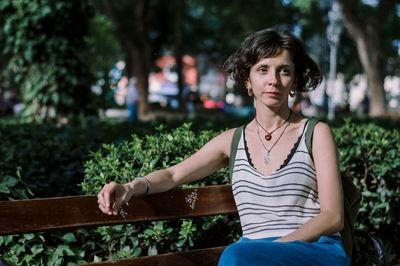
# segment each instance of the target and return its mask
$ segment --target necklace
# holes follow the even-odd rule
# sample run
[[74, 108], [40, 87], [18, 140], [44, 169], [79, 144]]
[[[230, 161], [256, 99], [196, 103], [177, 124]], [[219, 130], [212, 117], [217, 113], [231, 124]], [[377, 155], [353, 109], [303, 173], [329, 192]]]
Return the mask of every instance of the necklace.
[[265, 129], [258, 121], [256, 115], [255, 116], [255, 120], [259, 127], [260, 126], [267, 134], [266, 133], [265, 138], [268, 142], [269, 141], [272, 139], [272, 134], [278, 129], [288, 122], [290, 118], [292, 113], [291, 108], [289, 114], [289, 115], [287, 119], [280, 125], [272, 131], [270, 132]]
[[260, 136], [259, 129], [259, 125], [258, 123], [256, 124], [257, 128], [257, 134], [260, 141], [262, 145], [266, 151], [266, 155], [264, 157], [264, 163], [267, 164], [270, 162], [271, 158], [270, 153], [282, 136], [286, 129], [289, 125], [291, 123], [287, 123], [288, 119], [284, 124], [286, 124], [286, 125], [276, 141], [272, 146], [270, 149], [266, 148], [266, 147], [262, 141], [262, 140]]

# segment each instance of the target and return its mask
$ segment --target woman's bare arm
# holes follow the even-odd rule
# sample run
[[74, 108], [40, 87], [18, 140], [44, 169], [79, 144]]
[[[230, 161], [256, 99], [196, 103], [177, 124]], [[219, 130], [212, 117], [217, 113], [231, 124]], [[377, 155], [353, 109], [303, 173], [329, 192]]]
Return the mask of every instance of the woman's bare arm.
[[[149, 174], [146, 177], [151, 184], [149, 194], [160, 193], [182, 184], [194, 182], [207, 176], [213, 173], [219, 169], [228, 165], [230, 148], [232, 138], [234, 130], [233, 128], [215, 137], [194, 154], [182, 162], [166, 169], [156, 171]], [[147, 189], [147, 184], [144, 180], [139, 178], [123, 185], [113, 182], [105, 185], [98, 195], [98, 204], [103, 213], [112, 214], [116, 215], [121, 205], [128, 201], [133, 196], [139, 196], [144, 194]]]
[[310, 220], [290, 234], [275, 241], [285, 242], [297, 240], [312, 242], [317, 240], [324, 235], [330, 235], [342, 230], [344, 222], [343, 195], [339, 167], [337, 150], [333, 135], [329, 127], [323, 123], [318, 123], [314, 130], [312, 145], [312, 150], [316, 172], [318, 187], [318, 192], [320, 204], [320, 214]]

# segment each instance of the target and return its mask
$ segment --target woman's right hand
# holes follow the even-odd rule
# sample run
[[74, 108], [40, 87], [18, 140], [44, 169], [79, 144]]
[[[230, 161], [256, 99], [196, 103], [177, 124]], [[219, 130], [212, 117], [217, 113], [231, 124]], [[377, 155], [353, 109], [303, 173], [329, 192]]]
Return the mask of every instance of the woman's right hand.
[[123, 185], [115, 182], [110, 182], [104, 186], [97, 196], [98, 200], [98, 206], [101, 211], [106, 214], [111, 215], [117, 215], [119, 210], [121, 206], [130, 200], [131, 196], [131, 189], [127, 184]]

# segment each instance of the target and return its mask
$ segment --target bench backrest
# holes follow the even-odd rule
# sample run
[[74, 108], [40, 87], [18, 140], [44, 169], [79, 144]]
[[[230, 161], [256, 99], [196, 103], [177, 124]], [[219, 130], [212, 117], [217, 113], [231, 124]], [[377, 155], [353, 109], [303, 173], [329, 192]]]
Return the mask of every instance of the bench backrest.
[[123, 206], [122, 210], [118, 216], [111, 216], [103, 214], [97, 207], [97, 196], [78, 196], [38, 199], [11, 201], [0, 201], [0, 235], [4, 235], [63, 229], [109, 225], [146, 221], [175, 219], [220, 214], [228, 214], [237, 212], [236, 206], [233, 198], [231, 185], [220, 185], [216, 186], [212, 186], [178, 189], [174, 189], [165, 193], [156, 194], [141, 198], [132, 198], [128, 206]]
[[[141, 198], [132, 198], [128, 206], [124, 206], [122, 212], [117, 216], [111, 216], [101, 213], [97, 206], [97, 196], [80, 196], [11, 201], [0, 201], [0, 235], [27, 233], [41, 231], [120, 224], [147, 221], [175, 219], [211, 215], [236, 213], [237, 209], [233, 198], [231, 185], [210, 186], [179, 189], [175, 189], [167, 192], [148, 196]], [[211, 248], [174, 253], [168, 253], [155, 256], [139, 257], [113, 261], [95, 263], [90, 265], [169, 265], [202, 266], [217, 265], [220, 255], [225, 247], [213, 247]], [[385, 265], [385, 259], [383, 248], [378, 246], [378, 265]]]

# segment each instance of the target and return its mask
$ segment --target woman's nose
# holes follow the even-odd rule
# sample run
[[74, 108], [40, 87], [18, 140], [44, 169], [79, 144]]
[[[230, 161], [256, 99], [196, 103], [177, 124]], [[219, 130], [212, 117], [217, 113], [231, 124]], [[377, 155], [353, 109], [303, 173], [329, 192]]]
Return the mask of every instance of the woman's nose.
[[277, 86], [279, 84], [279, 80], [278, 73], [275, 71], [270, 71], [268, 78], [268, 85], [275, 86]]

